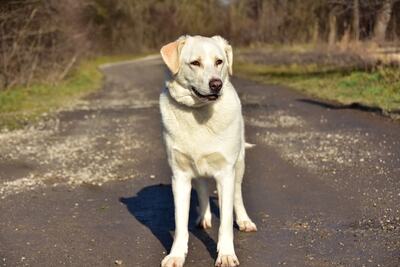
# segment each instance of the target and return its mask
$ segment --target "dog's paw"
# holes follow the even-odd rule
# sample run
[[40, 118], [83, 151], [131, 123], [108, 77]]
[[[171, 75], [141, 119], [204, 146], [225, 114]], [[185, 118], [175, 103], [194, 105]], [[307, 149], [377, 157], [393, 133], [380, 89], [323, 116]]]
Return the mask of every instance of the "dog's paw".
[[235, 254], [229, 255], [223, 255], [219, 254], [215, 264], [215, 266], [220, 267], [230, 267], [239, 266], [239, 261], [236, 255]]
[[197, 224], [199, 228], [206, 229], [211, 229], [212, 227], [211, 218], [200, 218]]
[[243, 232], [256, 232], [257, 230], [256, 224], [255, 224], [250, 220], [244, 220], [242, 221], [237, 221], [238, 227], [239, 225], [239, 230]]
[[185, 258], [183, 257], [168, 255], [162, 260], [161, 265], [161, 267], [183, 267], [185, 260]]

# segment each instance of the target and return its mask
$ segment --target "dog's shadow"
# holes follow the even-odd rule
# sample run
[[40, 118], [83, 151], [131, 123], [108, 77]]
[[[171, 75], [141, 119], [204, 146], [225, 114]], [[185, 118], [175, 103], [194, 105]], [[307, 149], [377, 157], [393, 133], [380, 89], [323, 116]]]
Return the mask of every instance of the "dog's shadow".
[[[120, 202], [125, 204], [130, 213], [141, 223], [150, 229], [153, 234], [161, 243], [168, 253], [173, 243], [173, 237], [171, 233], [175, 229], [174, 213], [174, 209], [172, 189], [170, 184], [166, 185], [160, 184], [148, 186], [140, 190], [135, 196], [126, 198], [120, 198]], [[196, 222], [198, 214], [197, 212], [198, 200], [196, 192], [192, 189], [191, 198], [189, 220], [189, 231], [205, 245], [210, 255], [216, 260], [217, 254], [217, 247], [216, 243], [209, 235], [206, 231], [197, 227]], [[215, 198], [212, 198], [210, 202], [212, 213], [219, 217], [218, 209], [215, 203]]]

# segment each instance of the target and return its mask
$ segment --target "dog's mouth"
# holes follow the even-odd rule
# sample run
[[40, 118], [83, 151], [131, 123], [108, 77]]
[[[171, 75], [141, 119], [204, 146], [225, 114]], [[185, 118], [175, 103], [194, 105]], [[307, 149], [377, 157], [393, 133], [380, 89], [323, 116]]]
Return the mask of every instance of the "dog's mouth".
[[200, 93], [200, 92], [196, 90], [196, 88], [192, 86], [191, 88], [195, 95], [200, 98], [203, 99], [210, 101], [214, 101], [218, 99], [220, 95], [218, 94], [212, 94], [204, 95]]

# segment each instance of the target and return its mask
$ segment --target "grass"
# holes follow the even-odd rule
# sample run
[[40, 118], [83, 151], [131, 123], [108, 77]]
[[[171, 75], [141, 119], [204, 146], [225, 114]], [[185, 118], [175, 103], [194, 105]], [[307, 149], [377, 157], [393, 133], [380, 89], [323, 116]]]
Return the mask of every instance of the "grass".
[[345, 105], [349, 104], [356, 103], [370, 107], [382, 109], [386, 113], [395, 112], [400, 112], [400, 69], [387, 67], [382, 67], [370, 72], [364, 71], [354, 71], [335, 69], [335, 67], [311, 65], [290, 65], [282, 66], [260, 65], [257, 64], [238, 62], [235, 67], [236, 73], [240, 76], [252, 79], [263, 83], [285, 85], [304, 93], [307, 95], [321, 99], [338, 102]]
[[48, 114], [60, 108], [71, 104], [77, 99], [85, 96], [101, 87], [103, 74], [99, 71], [98, 66], [105, 63], [122, 61], [135, 58], [139, 56], [119, 55], [121, 56], [107, 56], [99, 57], [90, 60], [82, 61], [77, 68], [69, 74], [67, 78], [62, 81], [55, 84], [45, 83], [41, 83], [33, 84], [28, 87], [18, 87], [10, 88], [4, 91], [0, 91], [0, 129], [4, 128], [11, 129], [19, 128], [29, 122], [35, 121], [44, 114]]

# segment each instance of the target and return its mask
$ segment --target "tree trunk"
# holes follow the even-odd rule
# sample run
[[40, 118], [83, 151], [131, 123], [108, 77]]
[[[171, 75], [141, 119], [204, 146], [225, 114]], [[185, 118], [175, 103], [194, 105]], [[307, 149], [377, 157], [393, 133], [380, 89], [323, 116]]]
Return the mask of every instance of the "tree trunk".
[[386, 33], [387, 28], [391, 17], [392, 9], [394, 1], [392, 0], [384, 0], [381, 8], [378, 12], [375, 23], [374, 30], [374, 36], [373, 38], [376, 42], [381, 43], [385, 41]]
[[337, 38], [337, 26], [336, 9], [334, 8], [333, 7], [329, 13], [329, 27], [328, 44], [329, 46], [333, 46], [336, 42]]
[[359, 0], [353, 0], [353, 19], [352, 26], [353, 36], [353, 40], [357, 42], [360, 38], [360, 13], [359, 4]]
[[312, 40], [314, 44], [318, 43], [319, 41], [319, 24], [317, 20], [314, 23], [314, 25], [312, 35]]
[[386, 39], [391, 41], [398, 42], [398, 35], [397, 37], [398, 29], [398, 25], [400, 25], [400, 21], [398, 18], [398, 13], [395, 8], [394, 6], [393, 8], [390, 23], [391, 24], [387, 27], [391, 30], [386, 32]]

